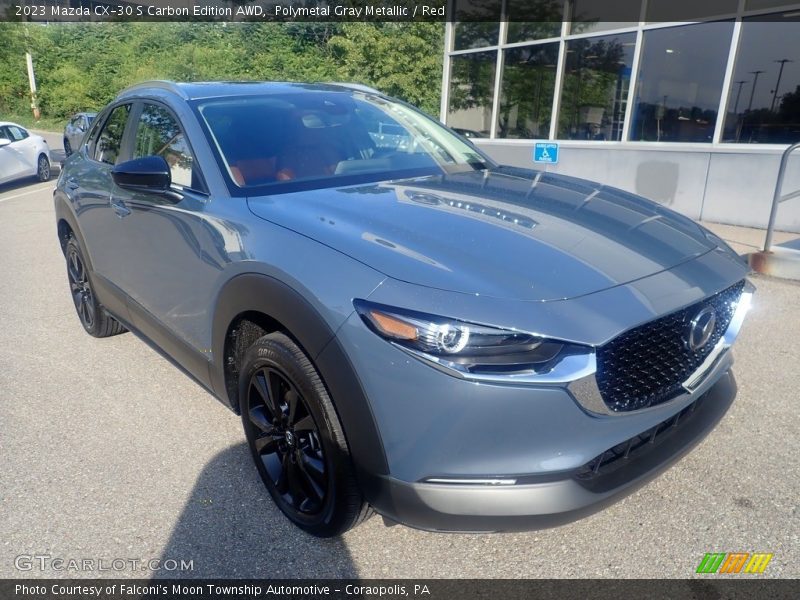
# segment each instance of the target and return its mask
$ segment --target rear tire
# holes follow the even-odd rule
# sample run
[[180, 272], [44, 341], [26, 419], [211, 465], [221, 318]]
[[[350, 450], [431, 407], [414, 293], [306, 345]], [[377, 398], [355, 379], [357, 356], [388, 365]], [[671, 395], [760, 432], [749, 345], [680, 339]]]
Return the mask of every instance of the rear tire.
[[364, 500], [356, 480], [348, 446], [334, 406], [318, 373], [306, 355], [289, 337], [282, 333], [273, 333], [260, 338], [247, 350], [240, 369], [239, 388], [240, 406], [245, 433], [256, 466], [267, 489], [278, 507], [297, 526], [318, 537], [336, 536], [361, 523], [372, 515], [372, 510]]
[[51, 173], [50, 162], [45, 154], [40, 154], [37, 160], [37, 172], [36, 176], [40, 182], [45, 182], [50, 180]]
[[87, 333], [98, 338], [109, 337], [127, 331], [121, 324], [108, 314], [103, 306], [97, 299], [91, 284], [83, 256], [74, 236], [70, 236], [65, 247], [65, 252], [68, 278], [71, 294], [76, 311], [83, 326]]

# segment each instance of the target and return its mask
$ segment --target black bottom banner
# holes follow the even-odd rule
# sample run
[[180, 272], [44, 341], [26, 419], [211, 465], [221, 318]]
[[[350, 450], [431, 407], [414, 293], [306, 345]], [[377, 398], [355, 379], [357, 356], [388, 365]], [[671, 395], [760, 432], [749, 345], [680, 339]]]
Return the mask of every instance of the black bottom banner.
[[116, 580], [108, 579], [0, 580], [0, 600], [15, 600], [253, 600], [276, 598], [342, 599], [346, 598], [387, 599], [413, 598], [442, 600], [495, 599], [525, 599], [560, 600], [593, 598], [604, 599], [695, 599], [700, 600], [800, 598], [799, 580], [727, 579], [710, 577], [690, 580], [395, 580], [215, 580], [208, 579], [188, 580]]

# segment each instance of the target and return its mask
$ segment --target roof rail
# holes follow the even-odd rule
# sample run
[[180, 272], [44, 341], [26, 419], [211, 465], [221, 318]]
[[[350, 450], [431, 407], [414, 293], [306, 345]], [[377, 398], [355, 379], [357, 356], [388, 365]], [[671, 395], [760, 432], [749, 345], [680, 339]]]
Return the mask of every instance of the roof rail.
[[165, 80], [154, 80], [152, 81], [146, 81], [135, 84], [126, 88], [119, 93], [116, 97], [120, 98], [134, 91], [146, 88], [157, 88], [172, 92], [187, 100], [188, 96], [176, 82]]
[[357, 83], [341, 82], [324, 82], [325, 84], [343, 87], [348, 88], [355, 90], [369, 93], [382, 94], [379, 90], [362, 84]]

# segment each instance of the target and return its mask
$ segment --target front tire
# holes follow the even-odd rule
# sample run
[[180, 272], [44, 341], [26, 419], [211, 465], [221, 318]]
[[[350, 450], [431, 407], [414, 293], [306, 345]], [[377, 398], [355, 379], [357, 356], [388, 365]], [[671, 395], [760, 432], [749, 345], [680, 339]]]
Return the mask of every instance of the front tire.
[[70, 290], [75, 309], [86, 332], [94, 337], [101, 338], [112, 336], [127, 331], [121, 324], [108, 314], [103, 306], [97, 299], [91, 284], [81, 251], [74, 237], [70, 236], [65, 248], [68, 280], [70, 285]]
[[335, 409], [318, 373], [306, 355], [289, 337], [282, 333], [272, 333], [257, 340], [247, 351], [240, 369], [239, 388], [240, 407], [246, 438], [261, 478], [277, 506], [292, 522], [312, 535], [325, 538], [338, 535], [359, 524], [373, 513], [364, 501], [356, 480], [347, 443]]
[[72, 153], [73, 152], [69, 140], [65, 137], [63, 140], [63, 145], [66, 157], [69, 157]]
[[44, 154], [40, 154], [37, 161], [37, 172], [36, 176], [40, 182], [44, 182], [49, 181], [51, 174], [50, 162], [48, 158]]

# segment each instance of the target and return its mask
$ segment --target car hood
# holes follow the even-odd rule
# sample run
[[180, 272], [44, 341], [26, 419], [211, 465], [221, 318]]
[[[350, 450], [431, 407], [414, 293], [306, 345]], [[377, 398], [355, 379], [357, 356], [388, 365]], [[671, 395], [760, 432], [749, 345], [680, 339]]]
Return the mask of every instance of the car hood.
[[391, 277], [405, 282], [449, 291], [528, 301], [546, 301], [572, 298], [600, 291], [658, 273], [704, 254], [723, 243], [690, 220], [652, 202], [620, 190], [564, 176], [507, 167], [487, 170], [342, 187], [289, 192], [247, 199], [253, 214], [323, 243]]

